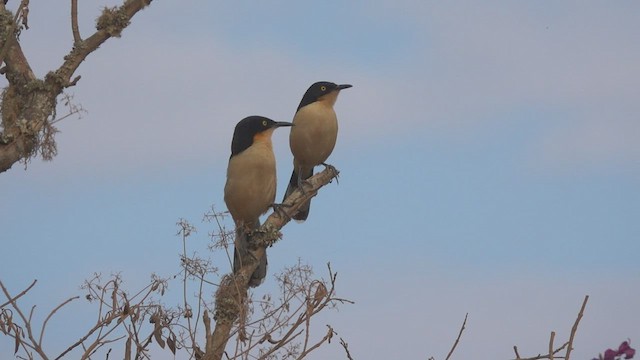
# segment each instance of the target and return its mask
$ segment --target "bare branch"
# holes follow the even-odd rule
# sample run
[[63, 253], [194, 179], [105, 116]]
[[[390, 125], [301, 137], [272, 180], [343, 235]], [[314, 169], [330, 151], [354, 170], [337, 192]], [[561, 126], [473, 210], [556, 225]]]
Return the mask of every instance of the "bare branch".
[[52, 310], [44, 321], [42, 326], [38, 343], [39, 346], [41, 346], [46, 326], [49, 320], [57, 311], [58, 310], [63, 307], [70, 302], [79, 298], [80, 297], [76, 296], [71, 298], [70, 298], [65, 301]]
[[348, 343], [341, 338], [340, 339], [340, 343], [344, 349], [346, 353], [348, 360], [354, 360], [351, 355], [348, 348]]
[[468, 315], [468, 313], [466, 313], [463, 323], [461, 327], [458, 335], [453, 345], [446, 358], [446, 360], [449, 360], [455, 349], [458, 344], [462, 334], [465, 328], [466, 323]]
[[[551, 332], [548, 354], [538, 354], [537, 356], [526, 358], [522, 358], [518, 352], [517, 346], [513, 347], [516, 356], [515, 360], [521, 360], [558, 359], [562, 359], [569, 360], [573, 342], [579, 323], [584, 314], [584, 311], [589, 297], [590, 296], [586, 295], [581, 307], [580, 311], [573, 325], [570, 335], [570, 339], [561, 346], [554, 350], [553, 347], [553, 343], [555, 339], [555, 332]], [[566, 348], [567, 349], [564, 357], [560, 356], [554, 356]]]
[[289, 196], [282, 205], [283, 215], [279, 211], [275, 211], [268, 217], [263, 225], [256, 231], [252, 237], [253, 244], [249, 244], [247, 261], [242, 261], [242, 267], [234, 274], [224, 278], [216, 294], [216, 312], [214, 317], [216, 324], [212, 335], [207, 334], [206, 343], [205, 360], [216, 360], [221, 359], [230, 336], [232, 325], [240, 315], [243, 303], [247, 297], [248, 283], [251, 276], [259, 264], [258, 260], [265, 256], [266, 247], [273, 245], [281, 237], [279, 230], [288, 223], [299, 207], [317, 194], [318, 190], [338, 176], [338, 171], [334, 168], [328, 167], [323, 171], [317, 174], [307, 180], [308, 188], [303, 191], [299, 189]]
[[515, 360], [520, 360], [521, 358], [518, 351], [517, 346], [514, 345], [513, 348], [516, 356]]
[[82, 39], [80, 35], [78, 23], [78, 5], [77, 0], [71, 0], [71, 15], [72, 31], [74, 40], [74, 44], [78, 44], [82, 42]]
[[302, 353], [300, 355], [296, 360], [300, 360], [304, 358], [311, 352], [316, 349], [324, 343], [328, 341], [330, 343], [331, 339], [335, 333], [333, 329], [328, 325], [327, 324], [328, 330], [328, 331], [326, 335], [319, 341], [308, 349], [307, 349]]
[[[56, 117], [57, 118], [49, 120], [49, 124], [53, 125], [67, 118], [72, 116], [77, 115], [80, 120], [85, 112], [86, 114], [88, 110], [85, 110], [81, 104], [76, 104], [73, 100], [74, 96], [65, 92], [61, 94], [63, 101], [63, 105], [69, 110], [65, 115]], [[76, 79], [80, 77], [78, 76]]]
[[99, 322], [92, 328], [82, 337], [76, 342], [70, 346], [54, 359], [58, 360], [64, 357], [68, 353], [77, 347], [82, 344], [89, 338], [97, 331], [103, 329], [104, 325], [109, 323], [113, 320], [119, 316], [116, 314], [112, 314], [112, 315]]
[[[9, 301], [11, 305], [16, 311], [22, 320], [27, 331], [27, 335], [30, 342], [31, 342], [30, 347], [35, 351], [45, 360], [49, 359], [48, 358], [42, 349], [35, 340], [32, 330], [30, 321], [31, 315], [35, 306], [31, 310], [29, 319], [27, 319], [15, 300], [17, 298], [11, 296], [6, 288], [2, 282], [0, 282], [0, 286], [3, 292]], [[16, 342], [20, 342], [17, 335], [16, 337]]]
[[64, 58], [63, 64], [56, 70], [48, 73], [43, 80], [36, 77], [27, 60], [16, 37], [19, 30], [19, 22], [26, 28], [28, 11], [28, 0], [23, 0], [14, 17], [6, 8], [4, 4], [0, 4], [0, 17], [5, 25], [0, 27], [0, 58], [6, 65], [2, 72], [10, 83], [2, 97], [2, 125], [3, 131], [0, 135], [0, 173], [8, 170], [15, 163], [22, 160], [26, 162], [40, 152], [45, 160], [51, 160], [56, 153], [54, 137], [55, 130], [49, 121], [49, 117], [55, 117], [57, 98], [65, 88], [75, 85], [80, 78], [79, 75], [71, 79], [78, 67], [86, 58], [109, 38], [120, 36], [121, 31], [128, 26], [133, 16], [139, 11], [150, 4], [151, 0], [125, 0], [121, 6], [105, 9], [98, 19], [95, 33], [85, 40], [79, 39], [79, 29], [77, 32], [77, 0], [72, 0], [72, 26], [74, 33], [74, 47]]
[[[15, 301], [27, 293], [30, 289], [34, 287], [37, 282], [37, 280], [33, 280], [33, 282], [24, 290], [13, 298], [9, 298], [7, 302], [2, 304], [0, 304], [0, 308], [2, 308], [11, 303]], [[3, 289], [4, 287], [4, 285], [2, 283], [2, 281], [0, 281], [0, 287], [1, 285]]]
[[[183, 261], [182, 263], [184, 268], [183, 289], [183, 301], [185, 313], [185, 316], [187, 320], [188, 332], [191, 339], [192, 344], [196, 343], [195, 337], [196, 329], [192, 327], [191, 319], [192, 317], [192, 311], [187, 299], [187, 280], [189, 273], [187, 270], [187, 261], [186, 263], [187, 251], [186, 242], [187, 238], [191, 233], [195, 231], [194, 227], [184, 221], [180, 223], [182, 228], [180, 232], [182, 236], [183, 251], [182, 255]], [[200, 318], [197, 315], [196, 319]], [[187, 311], [190, 313], [187, 315]], [[198, 323], [196, 320], [196, 325]]]
[[573, 343], [577, 330], [579, 323], [583, 316], [589, 297], [590, 296], [586, 295], [582, 304], [581, 308], [575, 321], [572, 328], [569, 340], [565, 357], [565, 360], [569, 360], [570, 359], [570, 355], [573, 348]]
[[65, 61], [55, 73], [61, 86], [67, 87], [71, 77], [78, 67], [85, 59], [88, 55], [94, 51], [107, 40], [112, 37], [119, 37], [122, 30], [127, 27], [135, 14], [150, 4], [151, 0], [125, 0], [122, 6], [115, 8], [105, 8], [102, 14], [97, 21], [97, 31], [88, 38], [76, 44], [70, 53], [65, 57]]
[[[261, 327], [265, 326], [265, 322], [274, 322], [274, 327], [264, 327], [265, 332], [258, 344], [266, 342], [275, 345], [260, 352], [260, 359], [269, 359], [275, 357], [277, 352], [283, 350], [287, 357], [298, 357], [303, 354], [308, 354], [316, 349], [326, 341], [330, 341], [330, 337], [322, 339], [310, 346], [310, 336], [311, 332], [310, 321], [313, 316], [327, 307], [333, 306], [339, 302], [351, 302], [347, 300], [335, 298], [335, 285], [336, 275], [331, 270], [330, 264], [327, 265], [331, 285], [319, 280], [308, 281], [308, 268], [300, 264], [287, 270], [278, 277], [282, 291], [282, 304], [279, 308], [265, 314], [264, 318], [256, 321], [260, 322]], [[290, 302], [295, 297], [300, 304], [295, 310], [290, 306]], [[272, 335], [280, 330], [286, 332], [280, 339], [274, 339]], [[302, 345], [293, 341], [304, 333]], [[245, 349], [243, 353], [247, 353], [251, 346]], [[280, 320], [280, 316], [284, 316], [285, 320]], [[278, 313], [281, 309], [285, 313]], [[240, 327], [248, 325], [241, 324]]]

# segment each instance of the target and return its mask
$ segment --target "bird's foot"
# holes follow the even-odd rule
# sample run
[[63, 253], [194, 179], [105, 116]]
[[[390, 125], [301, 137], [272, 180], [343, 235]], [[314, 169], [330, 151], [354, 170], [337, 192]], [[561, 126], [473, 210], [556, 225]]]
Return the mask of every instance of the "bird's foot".
[[337, 184], [339, 184], [338, 178], [339, 176], [339, 172], [333, 165], [322, 162], [321, 165], [325, 166], [325, 169], [329, 169], [334, 173], [336, 174], [335, 179]]

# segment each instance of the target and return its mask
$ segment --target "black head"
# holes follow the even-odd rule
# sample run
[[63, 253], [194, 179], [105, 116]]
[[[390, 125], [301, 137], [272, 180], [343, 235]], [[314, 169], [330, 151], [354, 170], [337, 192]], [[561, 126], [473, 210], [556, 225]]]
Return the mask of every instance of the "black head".
[[339, 85], [331, 82], [321, 81], [322, 82], [317, 82], [311, 85], [305, 93], [296, 111], [303, 107], [319, 100], [323, 96], [328, 94], [334, 91], [340, 91], [340, 90], [352, 87], [352, 85], [346, 84]]
[[232, 156], [241, 152], [250, 147], [253, 143], [256, 135], [260, 134], [271, 129], [283, 126], [291, 126], [294, 124], [287, 122], [277, 122], [265, 117], [259, 116], [250, 116], [241, 120], [236, 126], [234, 132], [231, 146]]

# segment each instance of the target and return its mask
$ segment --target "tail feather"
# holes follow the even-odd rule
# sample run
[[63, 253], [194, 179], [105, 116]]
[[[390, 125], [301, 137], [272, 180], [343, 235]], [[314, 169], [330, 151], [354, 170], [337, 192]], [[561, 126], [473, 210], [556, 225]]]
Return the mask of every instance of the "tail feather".
[[[251, 256], [248, 252], [248, 244], [251, 237], [243, 227], [236, 227], [236, 235], [234, 252], [233, 271], [236, 274], [242, 266], [242, 259]], [[266, 276], [268, 263], [267, 260], [266, 249], [265, 254], [260, 261], [258, 266], [252, 275], [249, 281], [249, 287], [257, 287], [263, 282]], [[254, 228], [255, 229], [260, 226], [259, 221]]]
[[[297, 171], [294, 169], [287, 188], [283, 201], [296, 190], [299, 188], [300, 182], [305, 180], [313, 176], [313, 168], [309, 169], [309, 171], [302, 172], [302, 176], [299, 176]], [[311, 200], [309, 200], [299, 208], [297, 213], [292, 217], [295, 221], [301, 222], [305, 221], [308, 217], [310, 208], [310, 204]]]
[[294, 171], [293, 171], [284, 196], [283, 199], [283, 203], [298, 187], [298, 177], [297, 173], [294, 168]]

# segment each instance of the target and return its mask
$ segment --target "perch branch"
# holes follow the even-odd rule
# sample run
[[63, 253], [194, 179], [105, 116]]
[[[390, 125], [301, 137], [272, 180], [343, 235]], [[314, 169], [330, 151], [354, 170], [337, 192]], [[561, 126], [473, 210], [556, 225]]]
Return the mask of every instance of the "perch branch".
[[329, 183], [338, 176], [338, 171], [334, 168], [328, 167], [321, 172], [308, 179], [304, 191], [298, 189], [288, 197], [280, 207], [281, 211], [274, 211], [250, 239], [253, 244], [249, 244], [247, 260], [242, 262], [242, 267], [235, 273], [226, 277], [222, 282], [216, 294], [216, 307], [214, 317], [216, 321], [213, 333], [206, 333], [205, 353], [204, 360], [218, 360], [222, 358], [233, 324], [239, 316], [242, 308], [242, 302], [246, 299], [249, 279], [257, 267], [261, 258], [265, 256], [266, 248], [273, 245], [281, 236], [279, 230], [288, 223], [302, 205], [317, 194], [318, 190]]

